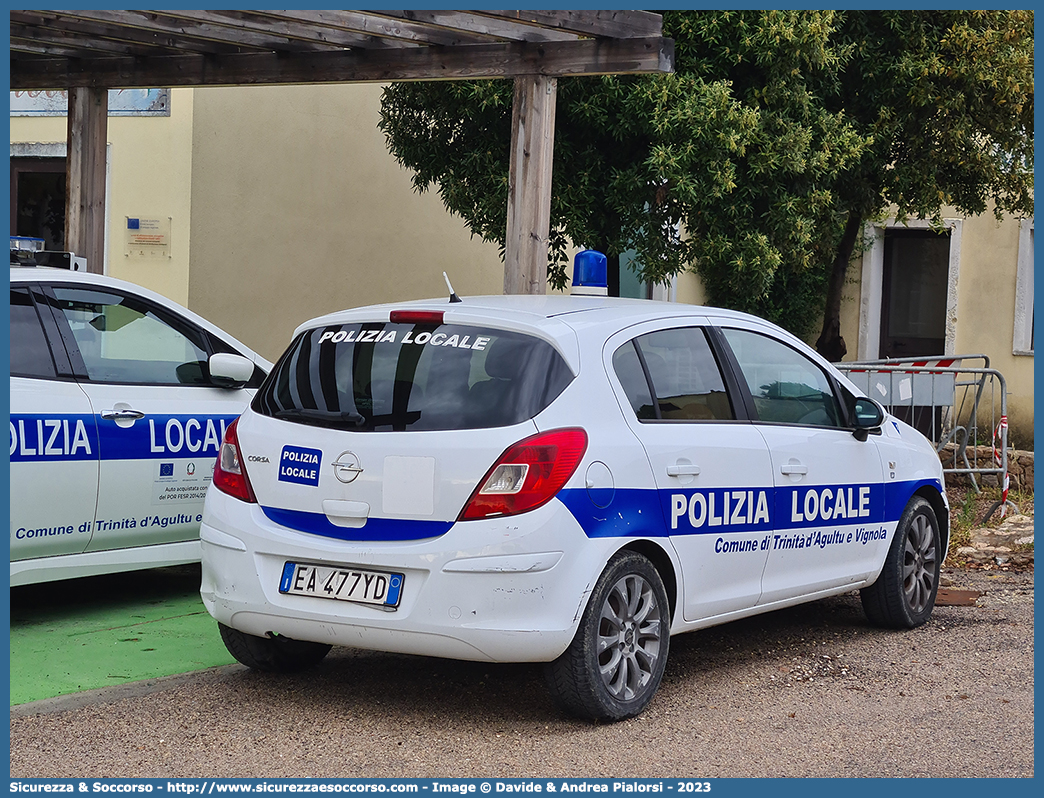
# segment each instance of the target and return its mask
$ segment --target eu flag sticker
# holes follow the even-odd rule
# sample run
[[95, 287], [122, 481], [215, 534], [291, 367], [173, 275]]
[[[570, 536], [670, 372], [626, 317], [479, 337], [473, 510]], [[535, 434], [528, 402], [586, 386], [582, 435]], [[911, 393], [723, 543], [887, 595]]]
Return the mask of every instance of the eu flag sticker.
[[321, 450], [286, 445], [283, 447], [280, 458], [278, 480], [288, 482], [317, 487], [319, 483], [319, 470], [322, 454]]
[[160, 477], [173, 477], [174, 473], [174, 463], [160, 463]]

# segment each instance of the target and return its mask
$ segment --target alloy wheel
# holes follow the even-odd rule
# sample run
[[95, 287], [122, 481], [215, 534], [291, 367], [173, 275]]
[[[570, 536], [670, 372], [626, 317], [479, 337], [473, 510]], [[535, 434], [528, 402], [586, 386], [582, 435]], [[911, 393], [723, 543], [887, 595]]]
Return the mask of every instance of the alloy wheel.
[[598, 660], [601, 677], [605, 686], [612, 696], [621, 701], [629, 701], [641, 695], [651, 683], [662, 648], [662, 637], [665, 633], [660, 607], [652, 586], [640, 575], [628, 574], [615, 583], [602, 606], [598, 634]]
[[935, 584], [937, 569], [937, 555], [934, 540], [934, 530], [930, 520], [924, 513], [915, 516], [906, 535], [903, 568], [903, 588], [908, 606], [914, 613], [923, 612], [931, 598]]

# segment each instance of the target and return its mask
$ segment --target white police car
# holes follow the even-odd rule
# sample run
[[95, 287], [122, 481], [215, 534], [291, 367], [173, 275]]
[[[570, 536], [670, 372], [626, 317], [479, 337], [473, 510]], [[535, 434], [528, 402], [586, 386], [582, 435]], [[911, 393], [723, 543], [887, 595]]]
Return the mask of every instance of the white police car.
[[948, 536], [948, 512], [940, 461], [923, 435], [885, 413], [797, 338], [750, 315], [706, 307], [587, 296], [495, 296], [365, 307], [324, 316], [302, 325], [245, 413], [228, 428], [204, 509], [202, 597], [232, 655], [254, 669], [291, 672], [317, 663], [333, 644], [478, 661], [544, 662], [553, 697], [571, 714], [613, 721], [638, 714], [654, 695], [664, 670], [671, 635], [859, 588], [870, 620], [889, 627], [915, 627], [931, 615]]
[[15, 585], [199, 561], [198, 531], [205, 494], [224, 432], [248, 403], [272, 364], [195, 314], [157, 294], [126, 282], [98, 275], [51, 268], [13, 267], [10, 273], [10, 584]]

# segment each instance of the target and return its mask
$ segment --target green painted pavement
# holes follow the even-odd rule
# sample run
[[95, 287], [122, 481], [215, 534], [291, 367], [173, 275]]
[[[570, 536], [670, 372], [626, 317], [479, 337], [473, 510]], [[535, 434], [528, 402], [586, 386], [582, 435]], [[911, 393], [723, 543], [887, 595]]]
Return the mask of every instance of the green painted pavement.
[[12, 588], [10, 592], [11, 705], [98, 688], [200, 670], [234, 662], [221, 641], [215, 624], [199, 598], [200, 571], [198, 565], [117, 574]]

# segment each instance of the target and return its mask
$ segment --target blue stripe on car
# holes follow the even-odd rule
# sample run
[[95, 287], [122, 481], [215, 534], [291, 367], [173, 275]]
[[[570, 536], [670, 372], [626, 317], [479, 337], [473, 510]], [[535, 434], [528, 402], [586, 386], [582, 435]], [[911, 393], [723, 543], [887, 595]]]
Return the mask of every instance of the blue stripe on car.
[[10, 462], [46, 462], [80, 460], [151, 460], [208, 457], [217, 457], [225, 430], [238, 415], [187, 415], [149, 414], [126, 427], [119, 427], [115, 421], [88, 414], [17, 414], [10, 417]]
[[[675, 490], [617, 489], [608, 508], [595, 507], [585, 488], [561, 490], [556, 498], [567, 508], [589, 538], [665, 537], [677, 535], [732, 534], [896, 522], [914, 493], [926, 485], [941, 493], [939, 480], [927, 479], [886, 484]], [[427, 539], [444, 535], [456, 522], [369, 518], [363, 527], [342, 527], [332, 524], [324, 513], [261, 507], [269, 519], [285, 527], [310, 534], [349, 541], [403, 541]]]
[[379, 518], [368, 518], [363, 527], [343, 527], [332, 524], [324, 513], [291, 510], [262, 506], [262, 510], [270, 520], [285, 527], [310, 534], [348, 541], [403, 541], [418, 540], [438, 537], [446, 533], [454, 523], [448, 522]]
[[914, 493], [926, 485], [941, 493], [942, 485], [935, 478], [886, 484], [740, 488], [658, 490], [642, 489], [617, 489], [611, 504], [603, 509], [595, 506], [584, 488], [561, 490], [557, 497], [569, 510], [589, 538], [608, 537], [657, 537], [706, 534], [734, 534], [861, 524], [875, 524], [897, 521]]

